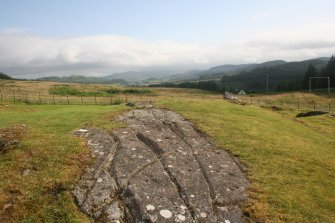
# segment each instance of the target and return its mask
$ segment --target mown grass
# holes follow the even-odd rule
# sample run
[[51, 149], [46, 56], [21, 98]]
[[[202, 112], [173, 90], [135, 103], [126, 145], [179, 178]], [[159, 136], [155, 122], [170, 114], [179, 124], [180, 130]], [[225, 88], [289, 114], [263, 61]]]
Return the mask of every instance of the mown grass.
[[[89, 151], [79, 139], [71, 134], [74, 130], [84, 125], [92, 125], [103, 128], [111, 129], [120, 125], [112, 121], [113, 117], [120, 112], [126, 110], [125, 106], [71, 106], [26, 105], [0, 104], [0, 128], [7, 128], [14, 125], [26, 125], [27, 131], [22, 141], [14, 148], [0, 156], [0, 222], [91, 222], [88, 218], [78, 210], [70, 193], [73, 184], [80, 176], [85, 168], [91, 163]], [[30, 174], [26, 176], [22, 174], [26, 169], [30, 169]]]
[[254, 218], [264, 222], [335, 222], [335, 117], [327, 115], [304, 118], [294, 118], [298, 111], [293, 110], [278, 112], [258, 107], [236, 105], [225, 101], [213, 100], [166, 99], [160, 102], [161, 106], [166, 107], [180, 113], [195, 123], [213, 138], [219, 147], [226, 148], [239, 157], [248, 167], [248, 176], [251, 181], [251, 186], [249, 190], [251, 201], [245, 205], [245, 210]]

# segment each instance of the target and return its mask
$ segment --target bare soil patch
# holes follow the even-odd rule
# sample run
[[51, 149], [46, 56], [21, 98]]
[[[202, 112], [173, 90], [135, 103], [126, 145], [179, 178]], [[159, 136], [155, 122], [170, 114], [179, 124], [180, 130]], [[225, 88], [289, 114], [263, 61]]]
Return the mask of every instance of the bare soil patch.
[[24, 137], [26, 130], [26, 126], [24, 125], [17, 125], [7, 128], [0, 129], [0, 154], [3, 154], [12, 148], [19, 143], [22, 138]]

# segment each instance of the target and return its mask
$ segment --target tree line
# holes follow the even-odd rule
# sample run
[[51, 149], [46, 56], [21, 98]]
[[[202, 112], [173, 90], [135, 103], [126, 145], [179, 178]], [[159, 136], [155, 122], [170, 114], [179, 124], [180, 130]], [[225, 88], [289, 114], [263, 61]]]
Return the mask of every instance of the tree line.
[[0, 79], [9, 80], [13, 80], [11, 79], [13, 78], [8, 75], [4, 73], [0, 72]]
[[[222, 74], [220, 79], [214, 80], [183, 81], [181, 82], [168, 82], [152, 85], [149, 86], [160, 87], [194, 88], [204, 90], [222, 92], [226, 91], [237, 92], [242, 89], [247, 92], [252, 93], [261, 93], [266, 91], [267, 89], [272, 92], [278, 91], [279, 92], [290, 91], [305, 90], [309, 90], [309, 77], [330, 77], [330, 84], [333, 89], [335, 86], [335, 57], [333, 56], [328, 60], [330, 61], [313, 60], [301, 62], [292, 62], [276, 66], [256, 68], [256, 69], [249, 71], [243, 71], [235, 75], [228, 75]], [[312, 88], [327, 88], [327, 79], [313, 79], [312, 84]]]

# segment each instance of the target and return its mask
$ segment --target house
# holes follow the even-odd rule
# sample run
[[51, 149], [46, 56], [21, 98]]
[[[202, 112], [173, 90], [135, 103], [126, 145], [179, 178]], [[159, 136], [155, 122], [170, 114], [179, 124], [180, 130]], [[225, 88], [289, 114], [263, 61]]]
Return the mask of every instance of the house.
[[241, 89], [238, 93], [238, 95], [246, 95], [245, 91]]

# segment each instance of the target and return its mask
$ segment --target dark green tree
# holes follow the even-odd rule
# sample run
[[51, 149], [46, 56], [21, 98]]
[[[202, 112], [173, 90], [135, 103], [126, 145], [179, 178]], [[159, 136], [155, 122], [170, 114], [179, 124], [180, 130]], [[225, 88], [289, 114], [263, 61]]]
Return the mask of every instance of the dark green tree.
[[9, 76], [1, 72], [0, 73], [0, 79], [12, 80], [10, 79], [13, 79]]
[[325, 71], [324, 76], [328, 76], [330, 77], [330, 81], [331, 87], [335, 87], [335, 59], [334, 55], [333, 55], [328, 62], [327, 66], [326, 67], [324, 73]]
[[309, 85], [310, 77], [314, 77], [318, 75], [318, 73], [315, 67], [311, 64], [310, 63], [305, 74], [303, 84], [303, 88], [305, 89], [309, 89]]

